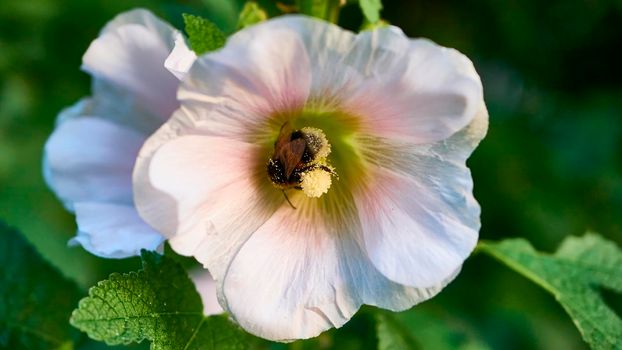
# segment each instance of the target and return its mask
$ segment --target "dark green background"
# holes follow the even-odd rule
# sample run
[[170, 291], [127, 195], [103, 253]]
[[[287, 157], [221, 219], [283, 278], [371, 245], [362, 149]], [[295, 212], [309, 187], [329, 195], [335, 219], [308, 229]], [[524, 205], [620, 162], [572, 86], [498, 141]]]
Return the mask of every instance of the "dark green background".
[[[566, 235], [578, 235], [590, 229], [622, 244], [622, 156], [622, 1], [537, 0], [417, 1], [385, 1], [384, 18], [403, 29], [411, 37], [427, 37], [443, 45], [459, 49], [472, 59], [482, 78], [490, 114], [489, 134], [469, 161], [475, 182], [475, 193], [483, 208], [481, 238], [493, 240], [519, 236], [528, 238], [539, 249], [551, 251]], [[148, 8], [181, 28], [181, 12], [197, 13], [213, 20], [227, 31], [233, 30], [242, 1], [206, 0], [185, 1], [69, 0], [0, 0], [0, 219], [19, 228], [46, 258], [85, 289], [111, 272], [138, 268], [138, 260], [111, 261], [96, 258], [78, 248], [67, 248], [66, 241], [75, 233], [74, 221], [43, 183], [41, 172], [42, 147], [53, 126], [58, 111], [89, 93], [89, 77], [79, 70], [81, 57], [104, 23], [123, 10], [139, 6]], [[467, 261], [461, 274], [440, 296], [420, 306], [440, 321], [458, 325], [496, 349], [582, 349], [586, 347], [570, 320], [552, 296], [490, 258], [476, 255]], [[335, 347], [373, 345], [374, 340], [372, 319], [364, 313], [342, 330], [326, 335]], [[355, 30], [360, 25], [361, 12], [352, 4], [342, 11], [342, 25]], [[614, 305], [620, 295], [608, 297]]]

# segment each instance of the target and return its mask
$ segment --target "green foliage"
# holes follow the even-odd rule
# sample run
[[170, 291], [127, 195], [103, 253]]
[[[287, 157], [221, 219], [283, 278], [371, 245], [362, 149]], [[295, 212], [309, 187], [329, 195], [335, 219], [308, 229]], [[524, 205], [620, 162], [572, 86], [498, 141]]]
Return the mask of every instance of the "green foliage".
[[365, 20], [361, 26], [360, 31], [371, 30], [373, 30], [390, 26], [390, 22], [381, 19], [376, 22], [372, 23], [366, 20]]
[[605, 303], [598, 289], [603, 288], [622, 294], [622, 251], [612, 242], [606, 240], [595, 234], [587, 234], [582, 237], [570, 237], [565, 240], [555, 254], [538, 253], [525, 239], [511, 239], [496, 243], [488, 242], [480, 244], [480, 249], [503, 262], [516, 271], [530, 279], [554, 295], [571, 317], [585, 339], [593, 349], [622, 349], [622, 319]]
[[191, 47], [197, 55], [199, 55], [222, 48], [226, 41], [226, 36], [215, 24], [204, 18], [188, 14], [183, 14], [183, 18], [185, 23], [185, 30], [188, 35]]
[[246, 349], [246, 336], [223, 316], [203, 317], [201, 299], [193, 284], [181, 266], [169, 258], [150, 252], [142, 252], [143, 270], [124, 274], [113, 274], [106, 280], [100, 282], [89, 291], [89, 296], [81, 300], [78, 307], [71, 316], [71, 324], [85, 332], [93, 339], [103, 341], [110, 345], [128, 344], [146, 339], [152, 342], [151, 349], [157, 350], [176, 349]]
[[67, 280], [54, 268], [41, 258], [37, 252], [24, 240], [18, 232], [7, 227], [0, 221], [0, 348], [15, 349], [73, 349], [73, 342], [77, 335], [69, 326], [68, 322], [71, 311], [79, 298], [79, 290], [73, 283]]
[[239, 17], [238, 24], [239, 29], [267, 20], [268, 16], [266, 12], [254, 1], [250, 1], [245, 4], [242, 10]]
[[383, 9], [382, 0], [359, 0], [359, 4], [362, 11], [367, 21], [372, 24], [378, 22], [380, 19], [380, 11]]
[[337, 24], [341, 4], [341, 0], [297, 0], [299, 12], [304, 14], [326, 20]]
[[392, 313], [380, 310], [376, 313], [378, 345], [378, 350], [410, 350], [421, 349], [452, 350], [456, 349], [465, 350], [483, 350], [489, 348], [472, 334], [463, 326], [454, 324], [428, 312], [422, 312], [419, 308], [399, 313]]

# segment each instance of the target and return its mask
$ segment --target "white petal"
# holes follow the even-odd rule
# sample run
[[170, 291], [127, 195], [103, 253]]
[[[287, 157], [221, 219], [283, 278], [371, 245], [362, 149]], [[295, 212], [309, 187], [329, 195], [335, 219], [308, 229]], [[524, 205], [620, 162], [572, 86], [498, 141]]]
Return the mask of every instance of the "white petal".
[[135, 24], [140, 25], [155, 33], [162, 38], [168, 38], [173, 28], [168, 24], [157, 17], [151, 12], [145, 9], [139, 8], [127, 11], [120, 14], [108, 22], [102, 30], [100, 34], [110, 33], [125, 25], [131, 25]]
[[187, 74], [197, 57], [194, 51], [189, 48], [184, 37], [181, 33], [175, 33], [175, 45], [172, 51], [166, 60], [164, 64], [166, 68], [180, 80]]
[[135, 159], [145, 137], [134, 131], [100, 118], [92, 117], [74, 117], [67, 120], [57, 127], [48, 140], [45, 146], [45, 172], [48, 185], [52, 188], [68, 209], [72, 210], [74, 202], [85, 201], [105, 201], [128, 204], [132, 204], [132, 191], [131, 174]]
[[[131, 123], [137, 122], [132, 119], [132, 110], [136, 108], [149, 114], [157, 120], [152, 121], [151, 131], [168, 118], [177, 107], [176, 92], [178, 81], [164, 66], [164, 62], [173, 48], [175, 30], [149, 12], [142, 10], [136, 10], [118, 16], [104, 29], [99, 37], [91, 43], [83, 58], [83, 69], [94, 76], [94, 93], [96, 102], [113, 109], [115, 117], [120, 119], [122, 114]], [[114, 99], [100, 99], [99, 94], [113, 95]], [[111, 111], [98, 109], [98, 114]]]
[[482, 99], [482, 88], [480, 80], [471, 63], [466, 57], [455, 50], [442, 47], [424, 39], [408, 40], [397, 28], [389, 28], [360, 34], [352, 52], [358, 54], [365, 53], [364, 57], [369, 57], [367, 61], [355, 60], [358, 64], [358, 69], [366, 76], [362, 84], [344, 102], [344, 108], [352, 114], [362, 116], [364, 120], [363, 131], [383, 137], [422, 144], [445, 139], [470, 123], [479, 109], [479, 104]]
[[[478, 110], [483, 93], [480, 80], [469, 59], [455, 50], [442, 47], [424, 39], [412, 40], [407, 38], [399, 28], [391, 27], [354, 34], [331, 24], [304, 16], [283, 16], [259, 24], [234, 36], [226, 48], [215, 55], [207, 55], [221, 62], [234, 61], [232, 56], [242, 54], [232, 49], [242, 43], [247, 46], [250, 40], [269, 32], [279, 34], [265, 40], [264, 47], [283, 40], [279, 36], [292, 38], [296, 45], [284, 45], [305, 53], [308, 63], [301, 64], [299, 71], [310, 71], [311, 83], [306, 108], [313, 110], [343, 110], [361, 118], [363, 131], [386, 137], [422, 144], [445, 139], [470, 123]], [[267, 74], [253, 75], [274, 86], [284, 86]], [[208, 95], [216, 97], [213, 103], [220, 102], [222, 93], [212, 92]], [[206, 76], [196, 72], [197, 77]]]
[[107, 258], [122, 258], [139, 255], [142, 249], [157, 250], [165, 239], [145, 223], [138, 215], [135, 208], [131, 205], [113, 204], [97, 202], [79, 202], [74, 204], [78, 227], [78, 235], [71, 240], [70, 244], [78, 243], [95, 255]]
[[[271, 114], [301, 110], [309, 94], [311, 76], [308, 58], [303, 44], [297, 34], [287, 30], [273, 30], [257, 25], [234, 34], [227, 43], [225, 48], [213, 53], [201, 56], [195, 63], [183, 83], [178, 95], [189, 115], [193, 116], [214, 134], [238, 137], [254, 132]], [[216, 114], [212, 113], [216, 106], [220, 113]]]
[[[353, 33], [345, 30], [335, 25], [309, 17], [292, 15], [278, 17], [269, 21], [263, 22], [252, 27], [257, 32], [269, 32], [290, 33], [287, 35], [296, 37], [303, 47], [299, 50], [307, 52], [308, 67], [302, 66], [298, 69], [310, 69], [311, 85], [307, 106], [316, 109], [329, 109], [337, 106], [343, 94], [359, 85], [363, 76], [344, 61], [348, 56], [356, 37]], [[280, 39], [276, 37], [272, 40], [278, 43]]]
[[385, 144], [382, 140], [365, 141], [368, 162], [375, 164], [369, 185], [357, 193], [355, 201], [363, 227], [365, 248], [375, 266], [388, 278], [398, 283], [415, 287], [429, 287], [446, 279], [459, 268], [474, 248], [478, 237], [480, 208], [472, 194], [473, 182], [465, 161], [486, 131], [488, 115], [482, 102], [480, 112], [470, 126], [446, 140], [430, 146]]
[[[354, 231], [361, 229], [356, 220], [347, 222], [340, 228], [332, 227], [313, 215], [308, 215], [304, 207], [295, 210], [288, 206], [283, 206], [243, 244], [230, 264], [220, 286], [222, 303], [240, 325], [248, 331], [263, 338], [282, 341], [314, 337], [323, 331], [333, 327], [339, 327], [349, 320], [363, 303], [396, 310], [403, 310], [438, 293], [448, 280], [426, 289], [417, 289], [404, 287], [390, 281], [380, 274], [369, 261], [356, 240]], [[227, 261], [215, 261], [207, 265], [223, 264]]]
[[[169, 142], [155, 152], [148, 171], [149, 181], [153, 191], [158, 191], [158, 196], [142, 196], [140, 191], [135, 197], [137, 207], [143, 218], [169, 238], [171, 246], [181, 254], [197, 256], [200, 262], [205, 263], [197, 254], [199, 250], [210, 259], [218, 259], [232, 255], [236, 242], [243, 241], [258, 227], [263, 223], [283, 200], [282, 194], [272, 188], [266, 189], [266, 184], [257, 184], [257, 172], [261, 171], [261, 178], [263, 179], [265, 168], [255, 162], [258, 152], [257, 146], [219, 137], [199, 136], [188, 135]], [[215, 277], [221, 276], [226, 266], [221, 265], [211, 271]]]
[[193, 281], [202, 300], [203, 306], [203, 311], [204, 315], [214, 315], [223, 313], [224, 311], [218, 302], [216, 287], [216, 283], [208, 271], [204, 269], [198, 268], [189, 272], [189, 276]]

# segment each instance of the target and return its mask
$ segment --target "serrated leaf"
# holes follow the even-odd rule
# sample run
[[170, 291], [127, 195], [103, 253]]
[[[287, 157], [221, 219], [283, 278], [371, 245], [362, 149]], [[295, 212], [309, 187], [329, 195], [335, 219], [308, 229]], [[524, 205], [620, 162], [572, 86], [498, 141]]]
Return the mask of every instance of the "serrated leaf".
[[378, 345], [378, 350], [413, 350], [420, 349], [453, 350], [457, 349], [482, 350], [490, 348], [479, 340], [465, 328], [416, 308], [411, 310], [399, 313], [392, 313], [379, 310], [376, 314]]
[[226, 316], [215, 316], [205, 317], [202, 313], [202, 302], [193, 284], [182, 267], [171, 259], [152, 252], [142, 252], [143, 269], [137, 272], [111, 275], [108, 279], [100, 282], [89, 291], [89, 296], [81, 300], [78, 307], [71, 316], [71, 324], [85, 332], [93, 339], [103, 341], [110, 345], [127, 344], [134, 342], [140, 342], [145, 339], [151, 341], [151, 349], [157, 350], [180, 349], [246, 349], [246, 335], [227, 320]]
[[204, 18], [188, 14], [182, 14], [185, 25], [185, 30], [188, 36], [191, 48], [198, 55], [216, 50], [224, 46], [226, 39], [226, 35], [212, 22]]
[[622, 294], [622, 251], [614, 243], [594, 234], [587, 234], [582, 237], [570, 237], [565, 240], [555, 254], [538, 253], [525, 239], [510, 239], [498, 243], [484, 242], [479, 245], [480, 250], [496, 258], [553, 294], [572, 318], [586, 342], [594, 349], [622, 349], [622, 320], [605, 302], [599, 292], [599, 288], [605, 288]]
[[248, 1], [244, 6], [239, 16], [238, 23], [238, 29], [244, 28], [258, 23], [267, 20], [268, 16], [266, 12], [254, 1]]
[[380, 19], [380, 12], [383, 7], [381, 0], [359, 0], [359, 5], [365, 17], [369, 23], [377, 23]]
[[73, 341], [79, 336], [68, 324], [70, 314], [78, 300], [80, 293], [76, 285], [63, 277], [61, 273], [44, 261], [39, 255], [23, 238], [19, 233], [0, 222], [0, 348], [13, 349], [73, 349]]

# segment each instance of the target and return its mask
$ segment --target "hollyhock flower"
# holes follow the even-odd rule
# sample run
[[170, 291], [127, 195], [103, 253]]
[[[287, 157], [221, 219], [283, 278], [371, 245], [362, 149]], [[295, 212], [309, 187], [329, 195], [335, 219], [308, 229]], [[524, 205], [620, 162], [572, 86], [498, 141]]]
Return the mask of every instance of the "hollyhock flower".
[[[79, 234], [70, 242], [81, 245], [92, 254], [109, 258], [121, 258], [140, 254], [141, 249], [156, 250], [165, 238], [148, 225], [139, 216], [133, 202], [131, 174], [138, 151], [148, 136], [164, 122], [179, 105], [175, 95], [180, 80], [196, 57], [187, 47], [181, 33], [146, 10], [137, 9], [120, 14], [106, 25], [97, 39], [91, 43], [83, 58], [83, 70], [93, 76], [93, 95], [80, 101], [60, 114], [54, 131], [45, 145], [44, 166], [45, 179], [68, 210], [75, 212]], [[206, 314], [221, 313], [222, 309], [215, 302], [215, 286], [209, 273], [192, 271], [191, 275], [203, 299]]]
[[327, 23], [302, 16], [284, 16], [245, 29], [232, 36], [222, 50], [199, 57], [182, 82], [178, 95], [182, 107], [142, 146], [134, 172], [135, 203], [142, 217], [166, 236], [175, 251], [197, 258], [216, 279], [220, 305], [246, 330], [267, 339], [284, 340], [313, 337], [324, 330], [345, 324], [363, 303], [391, 310], [404, 310], [437, 294], [458, 272], [478, 240], [480, 209], [472, 194], [472, 180], [465, 161], [486, 133], [488, 120], [480, 79], [468, 58], [458, 52], [422, 39], [411, 40], [395, 26], [356, 34]]
[[68, 210], [75, 212], [78, 226], [78, 235], [71, 241], [100, 256], [118, 258], [140, 254], [141, 249], [155, 250], [165, 239], [139, 217], [133, 204], [131, 174], [137, 154], [145, 139], [163, 123], [179, 105], [175, 95], [180, 81], [164, 67], [164, 63], [174, 46], [175, 37], [182, 35], [172, 27], [145, 10], [134, 10], [119, 15], [105, 26], [96, 40], [92, 42], [83, 57], [82, 69], [93, 76], [93, 95], [80, 101], [75, 105], [61, 112], [54, 131], [45, 145], [44, 168], [45, 179]]

